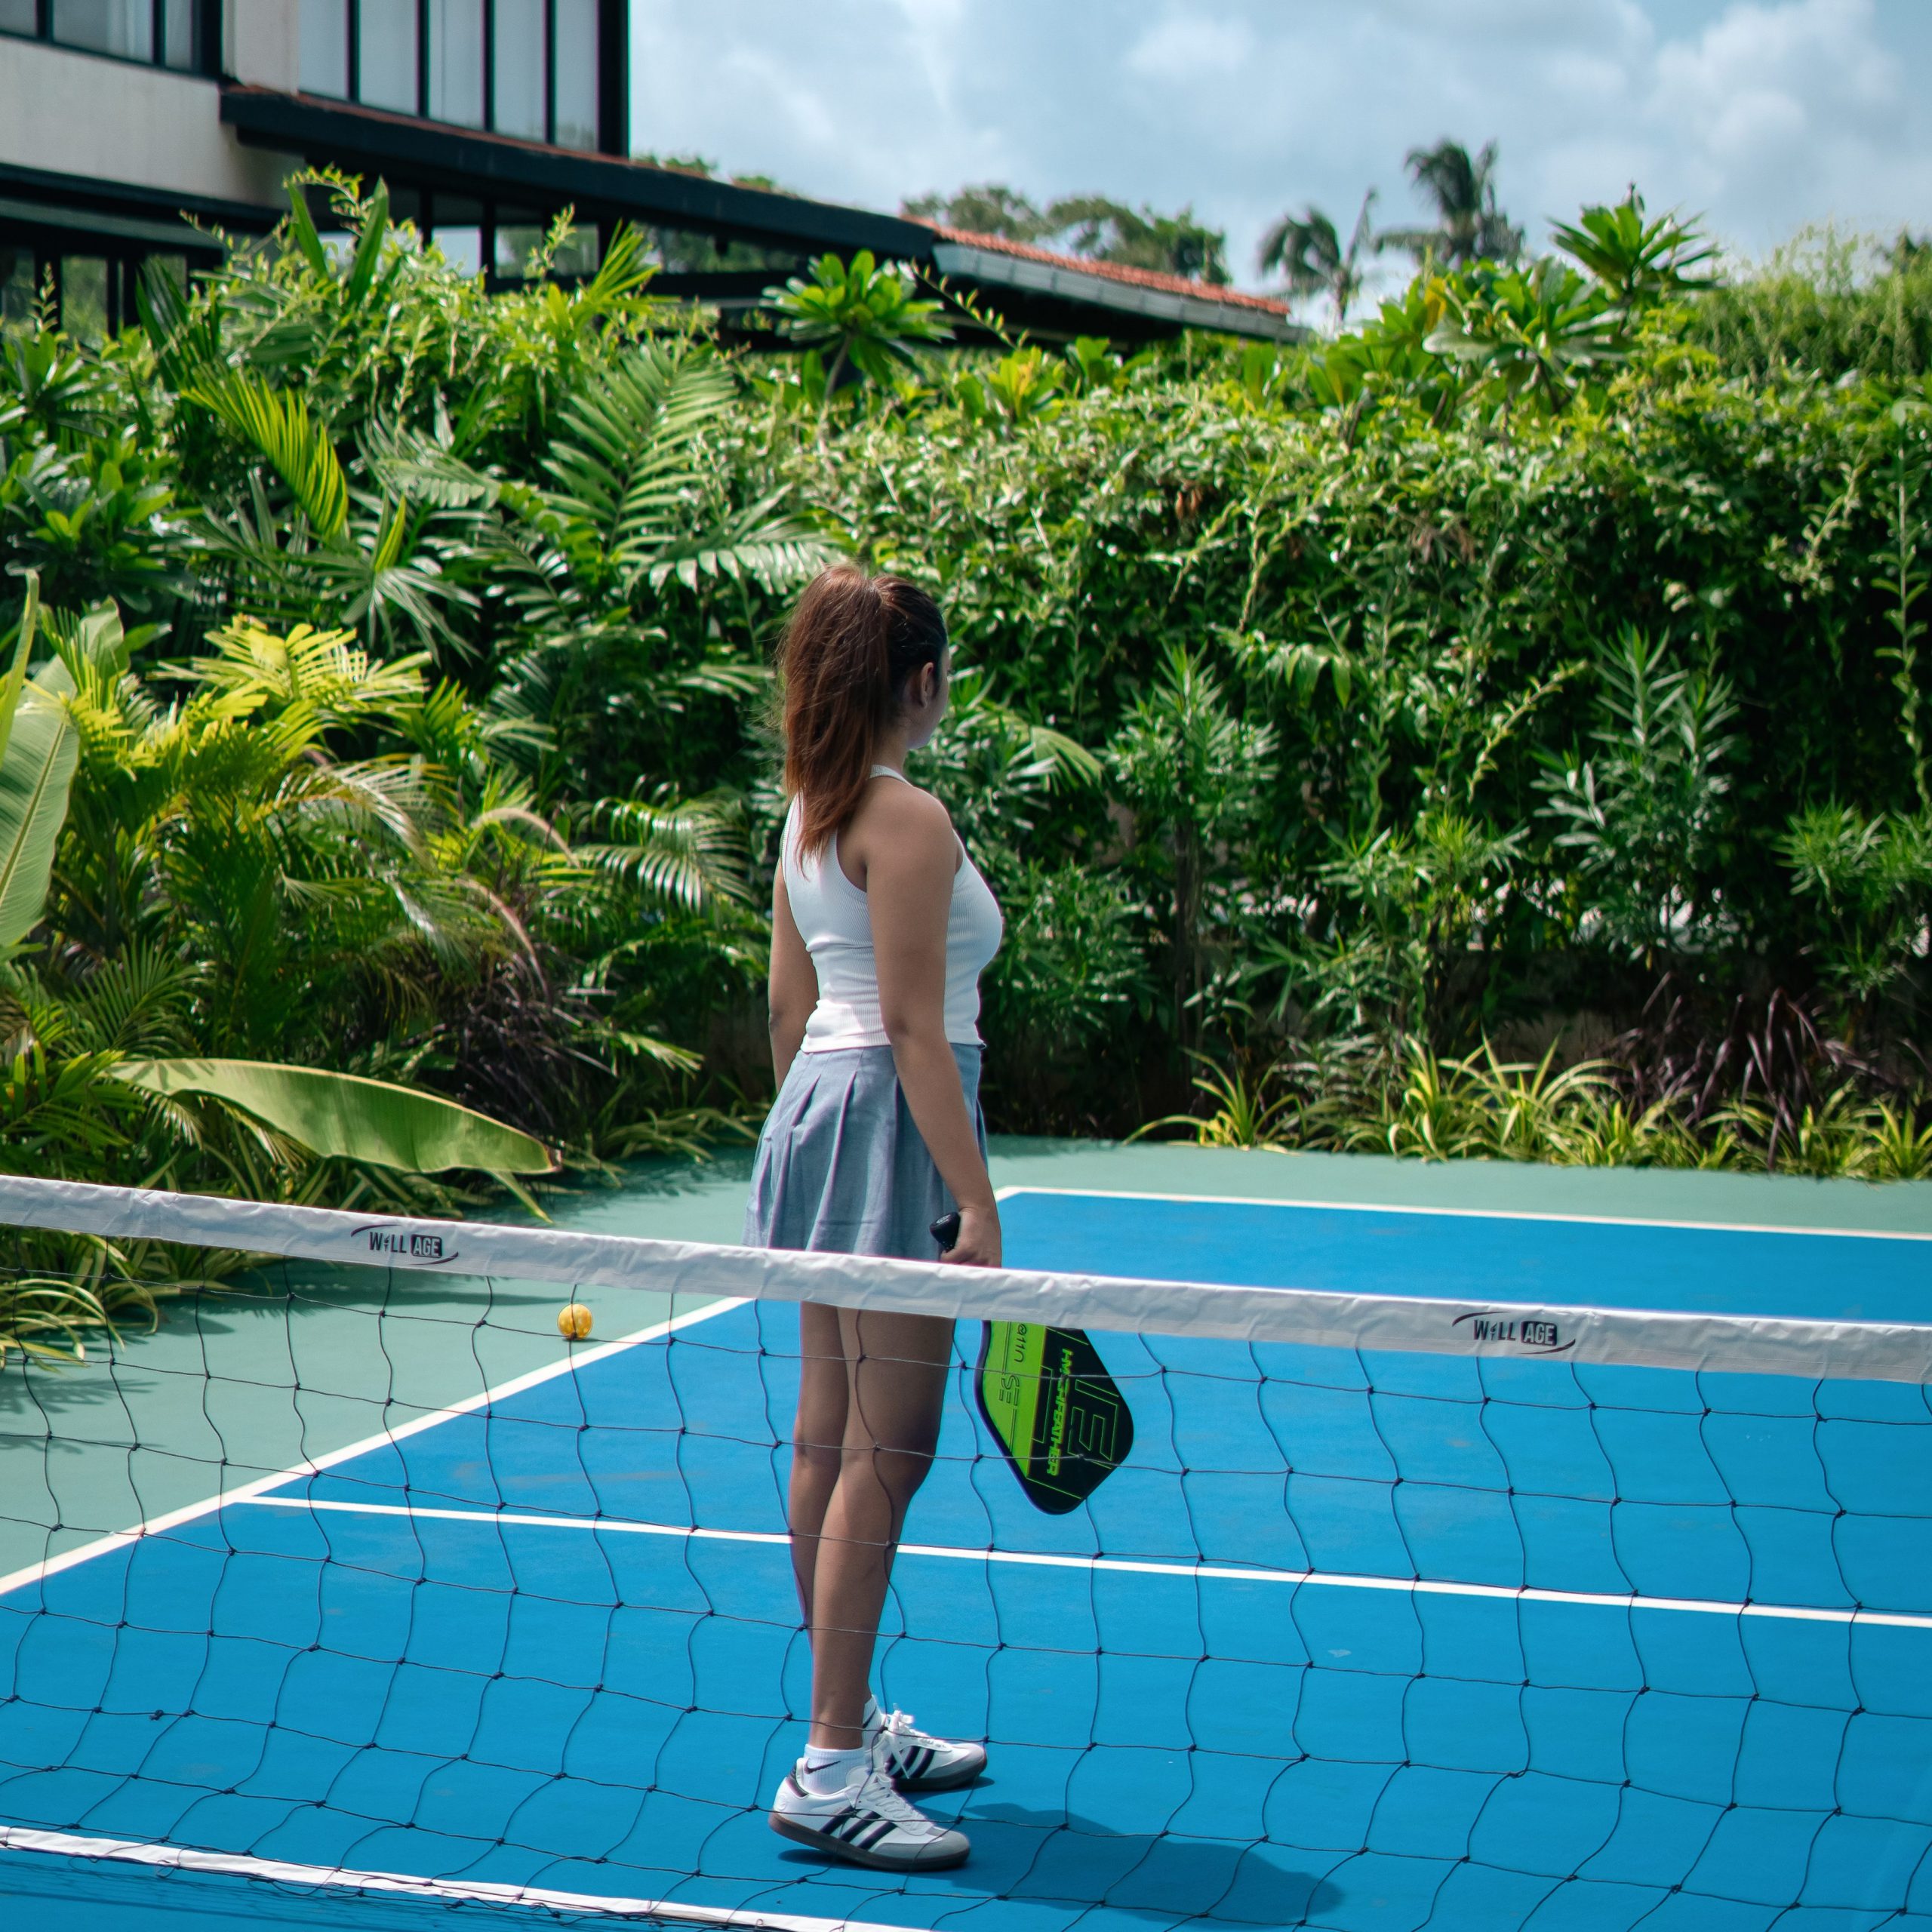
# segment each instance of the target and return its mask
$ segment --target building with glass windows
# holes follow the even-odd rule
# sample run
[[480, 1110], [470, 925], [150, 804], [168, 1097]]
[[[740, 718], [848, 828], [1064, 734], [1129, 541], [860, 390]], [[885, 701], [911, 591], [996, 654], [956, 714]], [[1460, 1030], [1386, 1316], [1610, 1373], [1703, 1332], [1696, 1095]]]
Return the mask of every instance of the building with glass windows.
[[624, 221], [649, 232], [666, 267], [657, 289], [716, 306], [729, 326], [758, 306], [764, 288], [817, 255], [867, 249], [989, 302], [1011, 321], [1047, 337], [1089, 334], [1137, 340], [1193, 325], [1278, 340], [1298, 334], [1281, 301], [1073, 258], [630, 158], [626, 0], [0, 0], [0, 324], [49, 299], [76, 334], [101, 334], [130, 317], [139, 266], [156, 257], [177, 270], [216, 261], [233, 239], [266, 231], [287, 210], [286, 179], [305, 165], [329, 165], [389, 186], [391, 205], [456, 260], [496, 281], [515, 280], [558, 212], [574, 208], [579, 231], [553, 272], [582, 274], [594, 267], [602, 237]]

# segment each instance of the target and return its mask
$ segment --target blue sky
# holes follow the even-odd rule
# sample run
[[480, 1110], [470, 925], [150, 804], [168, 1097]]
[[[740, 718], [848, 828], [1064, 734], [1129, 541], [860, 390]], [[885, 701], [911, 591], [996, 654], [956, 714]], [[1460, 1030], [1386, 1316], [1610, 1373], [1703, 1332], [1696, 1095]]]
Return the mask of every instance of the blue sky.
[[1737, 251], [1759, 255], [1806, 226], [1828, 221], [1886, 235], [1932, 226], [1932, 0], [633, 0], [633, 136], [639, 150], [701, 152], [737, 171], [768, 172], [800, 192], [884, 208], [924, 190], [998, 179], [1040, 198], [1089, 189], [1170, 208], [1186, 203], [1229, 233], [1237, 278], [1253, 283], [1256, 240], [1275, 214], [1313, 202], [1346, 226], [1367, 187], [1379, 188], [1383, 221], [1414, 219], [1401, 159], [1407, 148], [1442, 137], [1500, 143], [1504, 204], [1534, 229], [1638, 181], [1652, 205], [1698, 210]]

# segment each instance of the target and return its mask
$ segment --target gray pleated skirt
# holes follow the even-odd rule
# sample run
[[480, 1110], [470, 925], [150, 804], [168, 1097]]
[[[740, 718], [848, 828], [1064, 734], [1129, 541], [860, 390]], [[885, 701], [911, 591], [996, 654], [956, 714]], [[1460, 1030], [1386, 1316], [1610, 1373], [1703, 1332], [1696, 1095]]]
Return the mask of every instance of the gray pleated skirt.
[[[929, 1224], [956, 1205], [936, 1168], [901, 1090], [891, 1048], [878, 1047], [796, 1055], [759, 1137], [745, 1225], [746, 1245], [931, 1260], [939, 1258]], [[954, 1044], [965, 1099], [983, 1154], [986, 1131], [978, 1099], [982, 1048]]]

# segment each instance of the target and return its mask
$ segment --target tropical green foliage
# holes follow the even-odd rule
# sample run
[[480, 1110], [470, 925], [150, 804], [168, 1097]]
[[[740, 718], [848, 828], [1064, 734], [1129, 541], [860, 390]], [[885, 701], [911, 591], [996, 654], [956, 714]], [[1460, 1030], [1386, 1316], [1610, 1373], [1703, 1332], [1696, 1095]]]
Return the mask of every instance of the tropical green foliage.
[[[263, 1057], [307, 1048], [317, 1058], [352, 1009], [352, 982], [386, 979], [391, 994], [420, 953], [455, 958], [497, 944], [497, 918], [463, 873], [437, 864], [420, 774], [398, 760], [339, 761], [326, 749], [331, 732], [421, 694], [414, 663], [377, 669], [340, 633], [274, 638], [250, 625], [216, 635], [222, 656], [176, 669], [199, 691], [163, 709], [130, 663], [134, 647], [110, 604], [54, 631], [54, 653], [23, 694], [0, 764], [0, 780], [41, 774], [56, 743], [65, 783], [38, 791], [38, 860], [16, 869], [13, 884], [37, 895], [0, 962], [0, 988], [18, 1092], [42, 1086], [45, 1123], [64, 1121], [85, 1081], [220, 1103], [216, 1121], [195, 1123], [179, 1108], [155, 1109], [140, 1133], [120, 1133], [114, 1118], [130, 1112], [117, 1095], [80, 1144], [90, 1173], [109, 1158], [127, 1178], [185, 1178], [222, 1165], [230, 1131], [261, 1146], [285, 1186], [295, 1186], [312, 1161], [340, 1159], [420, 1175], [454, 1168], [533, 1174], [552, 1164], [540, 1141], [442, 1098], [322, 1066], [280, 1065]], [[0, 1162], [44, 1173], [65, 1167], [49, 1140], [0, 1149]], [[267, 1170], [244, 1162], [254, 1192]], [[228, 1057], [178, 1057], [207, 1047]]]
[[[591, 281], [495, 300], [388, 220], [384, 202], [340, 192], [356, 245], [342, 260], [322, 248], [299, 200], [282, 248], [241, 259], [188, 299], [163, 278], [146, 285], [147, 328], [88, 356], [48, 329], [8, 341], [0, 419], [0, 558], [28, 597], [0, 615], [0, 1162], [17, 1169], [285, 1198], [446, 1208], [465, 1195], [438, 1172], [515, 1177], [688, 1140], [713, 1115], [688, 1106], [690, 1014], [746, 995], [759, 968], [761, 925], [748, 910], [744, 807], [680, 784], [762, 678], [711, 614], [728, 598], [735, 626], [832, 553], [777, 497], [720, 488], [703, 445], [743, 391], [714, 350], [648, 302], [635, 240], [617, 238]], [[97, 1256], [101, 1306], [157, 1285], [162, 1260]], [[696, 620], [695, 636], [653, 621], [669, 606]]]
[[891, 265], [879, 266], [869, 251], [861, 250], [848, 263], [830, 254], [814, 262], [809, 277], [792, 277], [774, 298], [774, 306], [786, 322], [792, 339], [821, 357], [829, 349], [832, 357], [823, 378], [826, 390], [835, 390], [848, 365], [873, 383], [889, 383], [913, 365], [912, 344], [946, 340], [953, 332], [940, 301], [918, 297], [910, 272]]
[[[1405, 159], [1412, 183], [1435, 217], [1429, 226], [1375, 230], [1370, 219], [1380, 191], [1372, 188], [1365, 194], [1349, 241], [1344, 245], [1336, 222], [1312, 204], [1300, 214], [1285, 214], [1264, 232], [1257, 259], [1263, 275], [1278, 272], [1289, 294], [1326, 296], [1334, 307], [1336, 328], [1342, 329], [1367, 278], [1366, 257], [1394, 251], [1412, 254], [1426, 276], [1441, 269], [1459, 269], [1482, 262], [1513, 266], [1523, 251], [1524, 232], [1509, 223], [1497, 200], [1497, 147], [1492, 143], [1474, 158], [1460, 144], [1447, 138], [1432, 148], [1411, 149]], [[1585, 216], [1587, 221], [1608, 214], [1599, 209]]]
[[[331, 1197], [423, 1198], [429, 1183], [340, 1149], [288, 1083], [218, 1094], [220, 1062], [324, 1071], [441, 1095], [588, 1164], [689, 1139], [763, 1088], [757, 1008], [777, 819], [765, 651], [793, 587], [842, 552], [931, 581], [945, 598], [960, 665], [956, 707], [924, 760], [1006, 907], [1008, 939], [986, 984], [987, 1099], [997, 1126], [1118, 1131], [1180, 1109], [1210, 1138], [1447, 1152], [1918, 1172], [1932, 840], [1925, 640], [1932, 405], [1907, 361], [1932, 306], [1916, 256], [1829, 285], [1801, 328], [1776, 272], [1717, 288], [1696, 225], [1627, 202], [1586, 211], [1531, 260], [1496, 204], [1492, 157], [1437, 153], [1438, 225], [1416, 281], [1361, 326], [1300, 349], [1188, 340], [1127, 357], [1098, 340], [942, 350], [949, 310], [888, 264], [820, 264], [783, 292], [796, 357], [727, 355], [690, 314], [653, 301], [640, 246], [618, 236], [594, 278], [493, 297], [338, 183], [354, 248], [332, 254], [301, 223], [187, 296], [151, 285], [148, 328], [91, 356], [45, 330], [8, 339], [0, 387], [0, 571], [42, 574], [47, 646], [0, 651], [17, 739], [0, 763], [0, 865], [9, 866], [0, 1140], [37, 1168]], [[987, 191], [976, 221], [1024, 228], [1027, 208]]]
[[[1693, 223], [1649, 215], [1636, 195], [1583, 215], [1544, 260], [1432, 269], [1364, 328], [1299, 352], [1194, 346], [1121, 366], [1114, 381], [1060, 393], [1049, 420], [980, 412], [957, 377], [931, 377], [925, 400], [851, 416], [832, 445], [778, 445], [776, 472], [832, 513], [863, 554], [943, 586], [960, 648], [1020, 712], [1072, 734], [1101, 757], [1102, 780], [1057, 793], [1029, 840], [1029, 858], [1064, 851], [1118, 889], [1139, 932], [1143, 975], [1105, 1035], [1069, 1042], [1060, 1075], [993, 1042], [987, 1090], [1009, 1121], [1131, 1121], [1185, 1100], [1187, 1050], [1262, 1069], [1351, 1039], [1367, 1042], [1344, 1091], [1374, 1119], [1417, 1041], [1440, 1057], [1561, 1036], [1566, 1060], [1632, 1029], [1667, 980], [1671, 1066], [1737, 1095], [1746, 1055], [1719, 1048], [1763, 1026], [1775, 995], [1814, 1016], [1785, 1081], [1846, 1075], [1857, 1102], [1909, 1109], [1924, 987], [1924, 491], [1932, 458], [1926, 413], [1913, 398], [1791, 371], [1765, 383], [1697, 346], [1708, 253]], [[1783, 1157], [1816, 1094], [1772, 1137], [1730, 1124], [1736, 1158]], [[1683, 1130], [1706, 1151], [1724, 1131], [1712, 1097]], [[1620, 1072], [1614, 1095], [1638, 1120], [1658, 1097]], [[1082, 1097], [1057, 1113], [1041, 1097], [1073, 1083]]]
[[1714, 353], [1724, 368], [1760, 381], [1815, 377], [1865, 378], [1898, 390], [1914, 389], [1932, 374], [1932, 250], [1904, 236], [1882, 251], [1867, 239], [1827, 229], [1809, 231], [1750, 272], [1726, 280], [1700, 301], [1689, 321], [1689, 340]]
[[1706, 271], [1718, 251], [1674, 214], [1650, 219], [1642, 198], [1634, 189], [1620, 205], [1586, 209], [1576, 225], [1558, 224], [1552, 232], [1555, 245], [1592, 273], [1622, 310], [1632, 313], [1678, 297], [1706, 292], [1715, 285], [1715, 277]]
[[1777, 1107], [1745, 1098], [1698, 1119], [1678, 1096], [1633, 1103], [1619, 1069], [1607, 1061], [1580, 1061], [1558, 1068], [1553, 1051], [1535, 1062], [1503, 1062], [1491, 1046], [1463, 1058], [1444, 1058], [1417, 1041], [1400, 1066], [1381, 1078], [1350, 1081], [1346, 1066], [1316, 1060], [1272, 1069], [1257, 1081], [1241, 1072], [1210, 1067], [1194, 1084], [1216, 1106], [1208, 1115], [1177, 1115], [1152, 1124], [1152, 1130], [1179, 1129], [1195, 1144], [1292, 1150], [1300, 1148], [1375, 1152], [1428, 1159], [1472, 1158], [1734, 1171], [1781, 1170], [1825, 1178], [1932, 1180], [1932, 1128], [1894, 1100], [1863, 1097], [1849, 1081], [1833, 1089], [1782, 1127]]

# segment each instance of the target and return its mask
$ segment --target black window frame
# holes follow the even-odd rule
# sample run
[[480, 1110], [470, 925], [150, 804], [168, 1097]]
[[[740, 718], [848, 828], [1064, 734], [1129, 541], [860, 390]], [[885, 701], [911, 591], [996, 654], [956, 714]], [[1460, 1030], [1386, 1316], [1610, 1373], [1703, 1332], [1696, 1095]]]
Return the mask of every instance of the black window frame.
[[[598, 0], [595, 45], [598, 55], [596, 140], [592, 148], [572, 152], [620, 153], [626, 151], [627, 18], [625, 0]], [[417, 14], [416, 118], [438, 126], [467, 128], [469, 124], [441, 120], [430, 112], [430, 0], [414, 0]], [[556, 146], [557, 0], [543, 0], [546, 54], [543, 145]], [[481, 47], [484, 119], [481, 131], [497, 134], [495, 63], [497, 0], [484, 0]], [[363, 104], [361, 66], [361, 14], [367, 0], [346, 0], [348, 101]], [[376, 0], [389, 7], [407, 3], [407, 0]], [[518, 134], [504, 138], [530, 139]]]
[[[452, 226], [476, 228], [480, 237], [480, 273], [491, 293], [527, 288], [532, 285], [521, 273], [503, 273], [497, 266], [499, 230], [532, 228], [547, 232], [558, 211], [485, 193], [479, 196], [475, 189], [433, 185], [392, 174], [388, 177], [392, 218], [411, 222], [426, 242], [434, 242], [439, 230]], [[580, 214], [573, 223], [577, 232], [592, 238], [595, 262], [600, 263], [614, 223], [593, 213]], [[321, 189], [309, 190], [314, 220], [326, 232], [337, 232]], [[586, 271], [561, 273], [552, 277], [566, 286], [574, 286], [595, 273], [595, 266]], [[452, 220], [449, 212], [453, 207], [462, 209], [462, 217]]]
[[168, 59], [167, 0], [151, 0], [152, 54], [146, 57], [118, 54], [56, 38], [54, 31], [54, 0], [36, 0], [35, 25], [30, 31], [0, 27], [0, 40], [21, 39], [60, 48], [64, 51], [146, 69], [205, 78], [218, 76], [221, 66], [221, 0], [194, 0], [191, 14], [192, 41], [186, 63], [177, 65]]
[[56, 325], [67, 328], [72, 319], [66, 312], [66, 263], [72, 258], [103, 261], [106, 271], [104, 340], [110, 340], [140, 321], [137, 289], [147, 263], [154, 259], [182, 261], [185, 273], [192, 277], [196, 263], [186, 251], [94, 235], [82, 229], [66, 235], [51, 235], [43, 231], [32, 237], [10, 231], [0, 237], [0, 245], [29, 262], [36, 301], [43, 288], [51, 285]]

